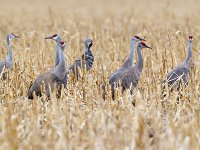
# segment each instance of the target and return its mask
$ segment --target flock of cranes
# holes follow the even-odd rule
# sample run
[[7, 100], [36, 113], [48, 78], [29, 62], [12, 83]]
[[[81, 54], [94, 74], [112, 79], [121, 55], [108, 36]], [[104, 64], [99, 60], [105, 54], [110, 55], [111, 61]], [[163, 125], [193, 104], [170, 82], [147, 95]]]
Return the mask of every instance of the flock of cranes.
[[[27, 95], [29, 99], [34, 99], [34, 94], [37, 96], [41, 96], [44, 90], [48, 98], [55, 88], [58, 90], [57, 95], [59, 98], [62, 87], [66, 88], [68, 80], [68, 74], [72, 73], [77, 81], [79, 77], [79, 69], [83, 69], [87, 71], [91, 69], [93, 65], [94, 59], [91, 49], [93, 43], [91, 39], [87, 38], [85, 42], [85, 53], [83, 54], [81, 59], [77, 60], [66, 70], [66, 64], [64, 55], [66, 46], [66, 43], [62, 41], [60, 36], [56, 34], [53, 35], [44, 39], [50, 39], [56, 41], [56, 53], [55, 57], [54, 66], [49, 70], [37, 76], [33, 83], [32, 82], [28, 90]], [[145, 39], [143, 39], [137, 36], [131, 38], [130, 48], [130, 52], [128, 57], [122, 66], [108, 77], [109, 83], [111, 87], [112, 97], [114, 100], [115, 96], [115, 88], [121, 86], [122, 88], [122, 94], [125, 90], [129, 89], [132, 95], [133, 90], [138, 84], [143, 68], [143, 59], [141, 51], [143, 48], [153, 49], [144, 43]], [[166, 88], [166, 84], [172, 91], [175, 87], [177, 91], [182, 84], [186, 86], [188, 82], [190, 70], [190, 66], [192, 58], [192, 41], [193, 37], [189, 35], [188, 42], [188, 50], [187, 55], [183, 63], [175, 68], [170, 72], [168, 74], [162, 85], [163, 91], [163, 96], [165, 96], [164, 92]], [[5, 59], [0, 60], [0, 72], [3, 78], [6, 79], [6, 74], [5, 69], [12, 70], [12, 57], [11, 40], [19, 37], [13, 34], [8, 34], [6, 38], [7, 39], [8, 53]], [[137, 49], [136, 47], [138, 58], [137, 63], [133, 66], [133, 58], [135, 45], [137, 45]], [[106, 91], [106, 85], [103, 85], [102, 88], [105, 95]]]

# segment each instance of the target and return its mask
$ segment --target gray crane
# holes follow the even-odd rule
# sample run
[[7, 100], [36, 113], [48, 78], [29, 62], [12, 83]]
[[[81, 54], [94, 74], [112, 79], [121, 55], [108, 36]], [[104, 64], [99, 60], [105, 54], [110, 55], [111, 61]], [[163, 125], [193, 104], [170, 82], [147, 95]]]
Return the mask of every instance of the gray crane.
[[112, 80], [109, 81], [110, 86], [111, 84], [112, 97], [114, 100], [114, 94], [115, 86], [119, 86], [119, 83], [121, 83], [122, 89], [122, 94], [126, 89], [130, 89], [130, 90], [132, 94], [133, 90], [137, 85], [140, 79], [140, 76], [142, 72], [143, 66], [143, 60], [142, 56], [141, 51], [143, 48], [147, 48], [152, 49], [151, 47], [147, 46], [144, 42], [140, 42], [137, 46], [137, 50], [138, 60], [135, 66], [132, 67], [128, 69], [121, 74], [116, 78]]
[[130, 52], [128, 57], [122, 66], [109, 76], [109, 82], [113, 82], [116, 78], [122, 74], [124, 73], [122, 72], [124, 72], [132, 67], [133, 63], [134, 48], [136, 43], [140, 41], [145, 41], [145, 39], [143, 39], [138, 36], [133, 36], [131, 39], [130, 48]]
[[42, 95], [42, 91], [41, 86], [44, 85], [45, 91], [46, 94], [49, 99], [52, 90], [53, 93], [53, 91], [55, 86], [57, 87], [58, 91], [58, 97], [60, 96], [61, 88], [61, 87], [63, 84], [65, 88], [67, 84], [67, 80], [66, 75], [67, 77], [66, 68], [64, 53], [64, 50], [66, 46], [66, 44], [65, 43], [61, 41], [59, 45], [60, 49], [60, 59], [59, 64], [50, 70], [46, 72], [41, 74], [35, 79], [34, 83], [30, 86], [28, 90], [28, 94], [27, 94], [29, 99], [33, 99], [33, 92], [34, 94], [34, 91], [37, 96], [41, 96]]
[[[7, 69], [12, 69], [12, 56], [11, 41], [12, 39], [19, 38], [19, 36], [17, 36], [11, 33], [12, 34], [7, 34], [6, 38], [7, 42], [8, 50], [8, 54], [4, 60], [3, 58], [0, 62], [0, 72], [1, 74], [5, 65], [6, 70]], [[3, 79], [6, 79], [6, 75], [7, 74], [3, 73]]]
[[78, 68], [82, 69], [86, 69], [86, 71], [90, 70], [92, 68], [94, 60], [94, 57], [92, 53], [91, 48], [93, 44], [92, 40], [89, 38], [87, 38], [85, 42], [85, 52], [82, 56], [82, 59], [76, 60], [75, 61], [69, 68], [68, 73], [72, 72], [76, 79], [77, 81], [79, 76]]
[[56, 41], [57, 45], [56, 46], [56, 51], [55, 62], [54, 60], [55, 65], [53, 66], [57, 66], [59, 63], [59, 46], [61, 41], [61, 37], [59, 35], [55, 34], [49, 37], [44, 38], [47, 39], [51, 39], [55, 41]]
[[[181, 85], [186, 86], [188, 83], [189, 75], [190, 71], [190, 67], [192, 60], [192, 44], [193, 36], [190, 35], [188, 38], [188, 50], [187, 55], [185, 59], [182, 64], [181, 64], [169, 72], [167, 76], [167, 84], [169, 88], [171, 91], [174, 90], [174, 89], [179, 90]], [[167, 96], [166, 95], [165, 91], [166, 87], [165, 88], [166, 82], [166, 80], [164, 80], [162, 84], [163, 90], [163, 97]]]

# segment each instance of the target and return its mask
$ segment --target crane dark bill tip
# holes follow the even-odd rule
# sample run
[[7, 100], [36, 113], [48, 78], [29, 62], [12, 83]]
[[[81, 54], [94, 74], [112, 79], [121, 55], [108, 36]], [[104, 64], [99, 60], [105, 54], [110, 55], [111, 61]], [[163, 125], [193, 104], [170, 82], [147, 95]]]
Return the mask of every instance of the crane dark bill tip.
[[146, 48], [151, 49], [153, 48], [146, 45], [145, 46]]

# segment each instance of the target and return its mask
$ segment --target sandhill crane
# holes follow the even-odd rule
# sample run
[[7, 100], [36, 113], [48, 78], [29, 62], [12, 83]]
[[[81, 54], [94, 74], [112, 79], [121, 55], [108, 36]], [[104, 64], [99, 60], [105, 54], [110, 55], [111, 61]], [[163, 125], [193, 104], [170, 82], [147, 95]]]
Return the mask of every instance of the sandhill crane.
[[141, 51], [143, 48], [147, 48], [152, 49], [151, 47], [147, 46], [144, 42], [140, 42], [137, 46], [137, 50], [138, 60], [135, 66], [132, 67], [123, 72], [123, 73], [116, 78], [112, 80], [109, 81], [110, 86], [111, 84], [112, 96], [113, 100], [114, 98], [114, 91], [115, 85], [119, 86], [119, 82], [121, 82], [122, 90], [123, 93], [126, 89], [130, 89], [132, 94], [134, 88], [136, 87], [140, 78], [141, 73], [143, 68], [143, 60], [142, 56]]
[[[177, 89], [175, 90], [179, 90], [179, 89], [182, 83], [185, 87], [188, 83], [189, 75], [190, 71], [190, 67], [192, 60], [192, 44], [193, 36], [190, 35], [188, 38], [188, 50], [187, 55], [185, 59], [182, 64], [181, 64], [168, 73], [167, 78], [167, 82], [168, 86], [171, 91], [175, 88]], [[163, 86], [163, 96], [164, 98], [166, 94], [164, 92], [165, 92], [165, 88], [166, 80], [164, 80], [162, 86]]]
[[55, 62], [54, 60], [55, 65], [53, 66], [57, 66], [59, 63], [59, 46], [61, 41], [61, 37], [59, 35], [55, 34], [49, 37], [44, 38], [46, 39], [50, 39], [55, 40], [57, 44], [56, 47], [56, 51]]
[[35, 90], [35, 94], [38, 96], [41, 96], [42, 94], [42, 90], [41, 86], [44, 84], [46, 94], [49, 99], [51, 92], [53, 92], [54, 88], [54, 86], [56, 86], [58, 90], [59, 94], [60, 94], [61, 85], [63, 84], [65, 88], [67, 83], [66, 72], [66, 67], [64, 54], [64, 50], [66, 46], [66, 44], [65, 43], [61, 41], [59, 45], [60, 49], [60, 59], [59, 64], [52, 69], [46, 72], [41, 74], [36, 78], [34, 82], [29, 88], [28, 93], [28, 97], [29, 99], [33, 99], [33, 93]]
[[[94, 57], [92, 53], [91, 48], [93, 44], [92, 40], [89, 38], [87, 38], [85, 42], [85, 52], [82, 56], [82, 57], [81, 61], [80, 59], [75, 61], [74, 64], [69, 67], [68, 73], [71, 72], [73, 73], [76, 79], [77, 81], [79, 76], [78, 68], [83, 69], [87, 69], [85, 70], [87, 71], [91, 69], [93, 65], [94, 59]], [[86, 68], [85, 67], [86, 65]]]
[[[2, 59], [0, 62], [0, 73], [2, 73], [4, 66], [4, 64], [6, 69], [11, 69], [12, 67], [12, 53], [11, 44], [11, 40], [15, 38], [19, 38], [19, 36], [17, 36], [11, 33], [12, 34], [7, 34], [6, 38], [7, 42], [8, 50], [8, 56], [7, 54], [6, 59]], [[3, 79], [7, 78], [6, 77], [5, 72], [3, 75]]]
[[114, 80], [119, 76], [125, 71], [132, 67], [133, 63], [134, 48], [136, 43], [140, 41], [145, 41], [145, 39], [143, 39], [138, 36], [133, 36], [131, 39], [130, 47], [130, 51], [129, 55], [127, 59], [121, 67], [116, 71], [109, 76], [109, 81], [112, 82], [114, 82], [111, 80]]

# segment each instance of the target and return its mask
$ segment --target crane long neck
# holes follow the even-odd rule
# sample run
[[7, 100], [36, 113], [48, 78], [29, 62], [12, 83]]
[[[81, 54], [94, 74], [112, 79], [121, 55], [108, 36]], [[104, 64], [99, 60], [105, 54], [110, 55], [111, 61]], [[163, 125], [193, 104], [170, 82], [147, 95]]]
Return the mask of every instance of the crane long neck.
[[86, 42], [85, 45], [85, 53], [89, 51], [90, 48]]
[[60, 41], [57, 41], [56, 50], [55, 62], [55, 66], [57, 66], [59, 63], [60, 58], [59, 53], [59, 45]]
[[7, 37], [7, 45], [10, 46], [10, 39], [8, 34]]
[[134, 51], [134, 47], [136, 42], [134, 41], [135, 42], [131, 42], [130, 47], [130, 52], [128, 58], [128, 59], [132, 61], [133, 59]]
[[60, 53], [60, 59], [59, 63], [56, 67], [55, 69], [55, 73], [59, 78], [63, 79], [65, 75], [66, 71], [65, 57], [64, 54], [64, 48], [61, 48]]
[[142, 48], [141, 47], [137, 47], [138, 60], [136, 64], [136, 68], [140, 71], [138, 72], [142, 72], [143, 66], [143, 60], [141, 52]]
[[64, 53], [64, 49], [62, 48], [60, 52], [60, 60], [58, 66], [62, 71], [63, 72], [67, 71], [66, 70], [65, 58]]
[[7, 36], [7, 41], [8, 51], [8, 55], [7, 56], [8, 60], [12, 61], [12, 52], [10, 39], [8, 34]]
[[188, 51], [185, 61], [185, 63], [189, 63], [188, 62], [192, 56], [192, 42], [190, 40], [188, 43]]
[[92, 47], [88, 45], [86, 41], [85, 43], [85, 52], [82, 56], [82, 59], [87, 59], [88, 55], [90, 55], [92, 53], [90, 48]]
[[130, 45], [130, 52], [128, 57], [124, 64], [128, 67], [131, 66], [132, 66], [133, 62], [134, 48], [136, 42], [134, 41], [132, 41]]

